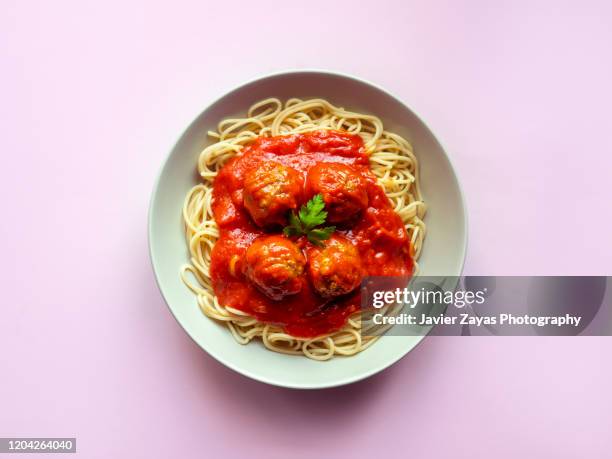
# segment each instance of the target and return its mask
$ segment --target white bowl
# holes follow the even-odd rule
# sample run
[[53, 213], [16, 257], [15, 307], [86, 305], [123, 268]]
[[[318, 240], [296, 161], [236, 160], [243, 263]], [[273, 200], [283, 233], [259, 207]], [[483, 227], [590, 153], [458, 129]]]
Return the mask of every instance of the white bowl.
[[269, 351], [258, 340], [246, 345], [237, 344], [226, 327], [203, 315], [197, 304], [195, 296], [184, 285], [179, 276], [179, 267], [189, 260], [181, 219], [181, 210], [186, 193], [199, 180], [196, 169], [198, 155], [210, 142], [206, 132], [215, 128], [220, 120], [230, 117], [244, 116], [248, 107], [258, 100], [274, 96], [280, 98], [324, 98], [349, 110], [372, 114], [381, 118], [386, 129], [401, 135], [411, 142], [420, 162], [421, 188], [429, 210], [426, 216], [427, 233], [420, 261], [421, 275], [460, 276], [465, 257], [467, 228], [465, 209], [461, 189], [450, 161], [441, 145], [424, 123], [400, 101], [382, 89], [357, 78], [334, 73], [317, 71], [296, 71], [272, 75], [249, 82], [223, 96], [203, 111], [181, 136], [162, 168], [153, 192], [149, 217], [149, 242], [151, 259], [159, 287], [172, 313], [191, 338], [213, 357], [233, 370], [259, 381], [283, 387], [310, 389], [331, 387], [352, 383], [376, 374], [402, 358], [422, 340], [422, 336], [385, 336], [364, 352], [350, 357], [337, 357], [325, 362], [314, 361], [302, 356], [290, 356]]

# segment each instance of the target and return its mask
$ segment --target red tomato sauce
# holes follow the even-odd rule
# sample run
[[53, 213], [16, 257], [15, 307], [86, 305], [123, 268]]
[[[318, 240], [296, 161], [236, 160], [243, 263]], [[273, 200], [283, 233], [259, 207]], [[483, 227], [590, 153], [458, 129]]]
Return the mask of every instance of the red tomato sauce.
[[[360, 289], [341, 297], [327, 299], [318, 295], [311, 284], [306, 270], [303, 275], [301, 292], [278, 301], [272, 300], [259, 291], [243, 274], [244, 253], [254, 239], [269, 232], [255, 226], [243, 204], [243, 183], [246, 170], [264, 161], [275, 161], [297, 170], [305, 180], [309, 168], [320, 162], [335, 162], [350, 165], [362, 175], [367, 186], [368, 206], [355, 221], [337, 227], [336, 231], [352, 241], [360, 253], [364, 276], [407, 276], [412, 274], [413, 267], [408, 236], [400, 218], [393, 209], [387, 197], [370, 170], [368, 157], [360, 136], [340, 131], [316, 131], [310, 133], [271, 137], [261, 137], [224, 165], [214, 181], [212, 206], [214, 217], [220, 229], [220, 237], [212, 251], [210, 272], [214, 291], [220, 304], [248, 313], [263, 322], [279, 325], [290, 335], [298, 337], [314, 337], [341, 329], [350, 315], [360, 309]], [[310, 244], [304, 236], [295, 240], [307, 255]]]

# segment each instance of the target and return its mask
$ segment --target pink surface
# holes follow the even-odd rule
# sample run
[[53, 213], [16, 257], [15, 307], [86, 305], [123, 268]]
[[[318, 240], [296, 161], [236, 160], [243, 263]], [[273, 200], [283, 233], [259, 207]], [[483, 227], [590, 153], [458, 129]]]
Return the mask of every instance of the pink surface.
[[458, 169], [468, 202], [470, 238], [466, 274], [612, 274], [612, 220], [610, 209], [612, 70], [610, 55], [612, 6], [606, 2], [506, 2], [371, 2], [168, 2], [164, 8], [151, 2], [4, 2], [0, 8], [0, 157], [2, 212], [1, 238], [3, 293], [0, 327], [0, 436], [77, 436], [79, 457], [342, 457], [351, 452], [351, 457], [609, 457], [612, 420], [611, 338], [431, 338], [390, 370], [354, 386], [309, 393], [269, 387], [243, 378], [215, 362], [190, 341], [168, 311], [156, 287], [147, 254], [146, 221], [149, 196], [160, 165], [178, 135], [209, 101], [247, 79], [282, 69], [316, 67], [352, 73], [389, 89], [420, 114], [445, 144]]

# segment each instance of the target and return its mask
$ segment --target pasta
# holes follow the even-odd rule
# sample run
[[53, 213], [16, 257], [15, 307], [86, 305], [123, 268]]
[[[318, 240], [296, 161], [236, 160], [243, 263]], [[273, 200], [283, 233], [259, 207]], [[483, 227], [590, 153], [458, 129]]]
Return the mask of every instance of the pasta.
[[216, 130], [208, 133], [214, 142], [200, 153], [197, 167], [203, 182], [191, 188], [185, 199], [182, 213], [191, 262], [181, 267], [180, 274], [184, 283], [196, 294], [198, 304], [205, 315], [226, 325], [238, 343], [245, 344], [259, 337], [266, 348], [281, 353], [301, 355], [317, 360], [327, 360], [336, 355], [349, 356], [364, 350], [375, 342], [376, 337], [362, 336], [359, 312], [352, 315], [341, 329], [332, 333], [307, 339], [291, 336], [275, 325], [261, 322], [239, 310], [227, 307], [219, 303], [214, 293], [210, 273], [211, 252], [220, 234], [212, 212], [212, 186], [218, 172], [230, 158], [240, 154], [241, 150], [260, 136], [273, 136], [303, 133], [318, 130], [341, 130], [361, 136], [369, 157], [370, 167], [405, 227], [410, 240], [411, 255], [416, 267], [422, 248], [427, 226], [423, 220], [426, 209], [419, 187], [418, 162], [409, 142], [397, 134], [385, 131], [381, 120], [375, 116], [347, 111], [322, 99], [301, 100], [293, 97], [284, 103], [273, 97], [256, 103], [250, 107], [245, 118], [226, 119], [220, 122]]

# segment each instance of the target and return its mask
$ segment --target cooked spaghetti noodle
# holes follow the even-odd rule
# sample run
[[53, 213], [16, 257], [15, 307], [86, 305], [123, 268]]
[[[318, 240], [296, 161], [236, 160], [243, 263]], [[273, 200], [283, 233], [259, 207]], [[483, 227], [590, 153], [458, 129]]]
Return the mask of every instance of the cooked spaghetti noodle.
[[245, 345], [258, 336], [268, 349], [287, 354], [303, 355], [316, 360], [327, 360], [336, 355], [353, 355], [369, 347], [377, 337], [362, 336], [359, 312], [352, 315], [341, 329], [329, 334], [312, 338], [301, 338], [289, 335], [278, 326], [262, 322], [239, 310], [227, 307], [219, 303], [214, 293], [210, 272], [211, 252], [220, 234], [212, 209], [213, 181], [224, 164], [260, 136], [273, 136], [294, 134], [320, 130], [342, 130], [362, 137], [369, 159], [371, 169], [405, 227], [410, 241], [411, 255], [417, 269], [426, 229], [423, 219], [426, 209], [419, 190], [418, 163], [409, 142], [400, 136], [384, 130], [381, 120], [374, 116], [347, 111], [322, 99], [302, 100], [294, 98], [282, 103], [279, 99], [271, 98], [255, 103], [249, 110], [245, 118], [227, 119], [220, 122], [216, 131], [208, 133], [216, 142], [205, 148], [199, 156], [198, 170], [204, 182], [190, 189], [184, 203], [183, 216], [191, 262], [181, 267], [181, 276], [185, 284], [196, 294], [198, 305], [206, 316], [226, 324], [237, 341]]

